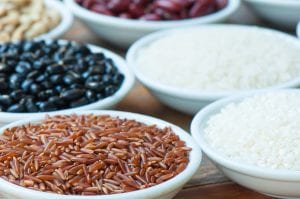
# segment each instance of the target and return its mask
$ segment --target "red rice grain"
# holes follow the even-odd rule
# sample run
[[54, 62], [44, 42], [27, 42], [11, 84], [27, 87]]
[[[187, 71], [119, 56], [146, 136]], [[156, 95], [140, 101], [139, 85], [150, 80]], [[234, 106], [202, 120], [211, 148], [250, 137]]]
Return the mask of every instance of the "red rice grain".
[[3, 179], [24, 187], [47, 192], [70, 195], [96, 195], [122, 193], [138, 190], [153, 186], [169, 180], [183, 171], [189, 162], [189, 149], [170, 128], [159, 129], [154, 125], [149, 126], [133, 120], [115, 118], [107, 115], [98, 116], [94, 115], [75, 115], [47, 117], [41, 123], [25, 125], [6, 129], [0, 137], [0, 175]]

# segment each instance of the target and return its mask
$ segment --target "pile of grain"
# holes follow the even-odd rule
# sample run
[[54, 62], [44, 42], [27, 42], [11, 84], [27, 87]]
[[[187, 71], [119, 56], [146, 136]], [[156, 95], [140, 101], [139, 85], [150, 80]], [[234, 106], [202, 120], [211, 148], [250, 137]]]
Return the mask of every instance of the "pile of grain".
[[169, 86], [180, 88], [211, 91], [228, 91], [246, 89], [253, 89], [267, 87], [286, 82], [300, 75], [300, 45], [296, 45], [290, 40], [288, 40], [280, 35], [275, 35], [254, 27], [244, 27], [246, 28], [232, 27], [221, 28], [215, 27], [207, 27], [203, 28], [196, 28], [170, 34], [151, 43], [140, 51], [137, 58], [137, 65], [142, 73], [153, 80]]
[[229, 104], [218, 113], [210, 118], [204, 131], [207, 142], [216, 150], [221, 154], [233, 160], [244, 163], [268, 168], [283, 169], [300, 170], [300, 106], [300, 93], [294, 93], [278, 91], [248, 98], [239, 103]]
[[178, 136], [169, 128], [160, 129], [153, 125], [149, 126], [133, 120], [115, 118], [107, 115], [98, 116], [92, 115], [72, 115], [70, 116], [61, 116], [49, 117], [40, 123], [21, 126], [6, 129], [0, 137], [0, 176], [6, 180], [22, 186], [37, 190], [62, 194], [83, 195], [96, 195], [120, 193], [143, 189], [159, 184], [172, 178], [183, 171], [189, 162], [189, 154], [190, 148], [186, 147], [185, 142], [180, 140]]

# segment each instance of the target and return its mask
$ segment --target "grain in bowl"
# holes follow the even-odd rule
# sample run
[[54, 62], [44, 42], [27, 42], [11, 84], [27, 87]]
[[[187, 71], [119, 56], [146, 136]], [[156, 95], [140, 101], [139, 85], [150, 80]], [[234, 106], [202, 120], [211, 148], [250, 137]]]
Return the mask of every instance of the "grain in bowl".
[[[123, 119], [109, 115], [101, 114], [86, 114], [79, 115], [60, 115], [47, 117], [42, 121], [16, 126], [12, 126], [4, 131], [0, 141], [7, 147], [1, 149], [1, 156], [3, 161], [1, 174], [2, 178], [15, 184], [45, 192], [51, 192], [70, 195], [87, 195], [118, 194], [162, 185], [159, 184], [170, 184], [173, 178], [178, 180], [186, 172], [186, 168], [192, 168], [188, 155], [196, 152], [190, 150], [191, 142], [188, 147], [185, 142], [178, 137], [171, 128], [160, 128], [154, 125], [147, 125], [132, 119]], [[200, 159], [195, 157], [196, 167], [191, 169], [196, 171]]]
[[300, 92], [274, 91], [263, 94], [256, 95], [246, 98], [239, 102], [230, 103], [224, 107], [217, 113], [211, 116], [207, 122], [206, 127], [203, 131], [205, 139], [210, 146], [220, 154], [234, 161], [249, 165], [272, 169], [284, 169], [298, 171], [300, 170], [300, 162], [299, 158], [300, 152], [299, 144], [300, 140], [300, 123], [299, 119], [300, 107]]
[[[299, 125], [297, 124], [299, 115], [299, 107], [298, 103], [300, 95], [299, 89], [285, 89], [283, 90], [265, 90], [257, 92], [245, 93], [219, 100], [207, 106], [197, 113], [192, 122], [191, 127], [191, 131], [192, 135], [206, 155], [213, 161], [221, 172], [233, 181], [245, 187], [270, 196], [281, 198], [300, 198], [300, 192], [299, 188], [300, 182], [300, 176], [298, 156], [299, 146]], [[219, 129], [219, 134], [214, 130]]]
[[245, 90], [258, 89], [284, 84], [298, 77], [300, 73], [300, 43], [293, 37], [271, 30], [256, 27], [229, 25], [211, 25], [205, 26], [166, 31], [150, 35], [140, 40], [132, 47], [128, 57], [135, 52], [134, 57], [130, 64], [138, 75], [163, 86], [169, 90], [173, 88], [188, 90], [195, 92], [229, 92]]

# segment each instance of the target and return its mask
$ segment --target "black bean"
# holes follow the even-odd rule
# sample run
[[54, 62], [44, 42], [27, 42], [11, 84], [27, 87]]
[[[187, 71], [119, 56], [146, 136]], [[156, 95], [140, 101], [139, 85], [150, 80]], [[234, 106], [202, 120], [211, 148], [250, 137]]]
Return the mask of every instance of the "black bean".
[[89, 103], [89, 101], [84, 97], [81, 98], [75, 101], [71, 102], [70, 106], [72, 107], [76, 107], [85, 105]]
[[42, 87], [40, 85], [33, 83], [35, 84], [31, 84], [30, 89], [30, 93], [34, 94], [35, 95], [36, 95], [40, 92], [42, 91]]
[[64, 65], [75, 65], [76, 67], [77, 60], [76, 59], [72, 57], [67, 57], [69, 58], [66, 58], [62, 60]]
[[30, 63], [25, 61], [22, 61], [18, 63], [15, 70], [17, 73], [23, 73], [21, 74], [28, 73], [31, 69], [31, 65]]
[[50, 102], [39, 102], [41, 103], [37, 103], [38, 107], [40, 110], [41, 111], [45, 112], [46, 111], [53, 111], [57, 110], [57, 107], [54, 103]]
[[64, 89], [64, 87], [60, 85], [56, 85], [58, 86], [55, 86], [55, 90], [59, 93], [61, 93]]
[[4, 77], [0, 77], [0, 90], [1, 92], [6, 91], [9, 87], [8, 83]]
[[29, 52], [26, 52], [20, 55], [22, 56], [18, 57], [22, 60], [27, 62], [28, 63], [32, 63], [33, 62], [35, 58], [33, 54]]
[[61, 93], [61, 98], [65, 100], [73, 100], [73, 101], [83, 96], [85, 92], [84, 91], [83, 89], [78, 89], [74, 88], [76, 89], [67, 90]]
[[56, 64], [57, 65], [53, 65], [47, 66], [46, 71], [50, 74], [59, 74], [64, 72], [64, 69], [62, 65]]
[[65, 84], [69, 84], [67, 85], [78, 83], [82, 80], [81, 79], [80, 75], [72, 71], [68, 71], [64, 78], [64, 80]]
[[24, 96], [24, 92], [23, 91], [19, 89], [20, 90], [14, 90], [14, 91], [10, 93], [11, 98], [15, 101], [17, 101], [21, 100]]
[[97, 101], [115, 93], [119, 88], [124, 80], [124, 76], [118, 72], [112, 59], [106, 57], [102, 52], [98, 53], [92, 53], [90, 49], [85, 45], [80, 45], [73, 42], [68, 42], [63, 46], [57, 41], [49, 42], [41, 41], [23, 41], [15, 43], [8, 43], [0, 45], [0, 109], [4, 111], [19, 112], [31, 112], [50, 111], [54, 110], [80, 106]]
[[27, 112], [38, 112], [39, 110], [38, 106], [34, 103], [33, 99], [30, 98], [26, 100], [25, 105]]
[[3, 63], [0, 63], [0, 72], [4, 72], [8, 71], [8, 65]]
[[42, 92], [38, 93], [38, 98], [42, 100], [46, 100], [55, 94], [57, 93], [53, 90], [51, 89], [47, 89], [49, 90], [40, 91]]
[[117, 75], [113, 76], [112, 81], [113, 84], [117, 86], [121, 85], [124, 80], [124, 75], [122, 74], [115, 74]]
[[91, 101], [94, 101], [96, 98], [96, 93], [95, 92], [91, 90], [87, 90], [85, 93], [86, 98]]
[[112, 82], [112, 76], [110, 74], [106, 74], [102, 76], [102, 81], [106, 84], [111, 84]]
[[25, 78], [24, 79], [23, 74], [14, 74], [10, 76], [9, 81], [9, 87], [12, 89], [18, 89], [20, 87], [21, 83]]
[[64, 107], [66, 104], [66, 102], [61, 98], [57, 96], [53, 96], [49, 98], [48, 101], [53, 103], [54, 104], [59, 107]]
[[101, 92], [105, 87], [105, 84], [102, 82], [88, 82], [85, 84], [87, 88], [97, 92]]
[[91, 76], [86, 79], [86, 83], [91, 82], [101, 82], [103, 80], [103, 76], [99, 75], [94, 75], [92, 76]]
[[64, 81], [64, 76], [61, 74], [54, 74], [56, 75], [52, 75], [50, 78], [51, 83], [56, 84], [54, 85], [58, 84], [62, 84]]
[[29, 73], [28, 73], [26, 78], [31, 79], [36, 79], [39, 75], [40, 72], [36, 70], [33, 71]]
[[20, 113], [25, 111], [26, 110], [24, 105], [22, 104], [15, 104], [7, 108], [7, 112]]
[[105, 87], [104, 92], [105, 96], [110, 96], [114, 94], [117, 90], [119, 88], [110, 85], [110, 86]]
[[28, 92], [30, 90], [31, 86], [34, 82], [32, 79], [27, 79], [23, 81], [21, 85], [21, 88], [24, 90], [22, 91]]
[[45, 89], [49, 89], [53, 87], [53, 84], [49, 81], [46, 80], [41, 83], [39, 84]]
[[85, 89], [85, 86], [81, 84], [75, 84], [77, 83], [70, 85], [70, 87], [71, 89], [76, 88], [81, 89]]
[[105, 96], [101, 93], [97, 93], [96, 96], [98, 100], [105, 98]]
[[0, 95], [0, 104], [6, 106], [8, 106], [12, 105], [13, 101], [11, 97], [8, 95]]
[[40, 74], [35, 80], [38, 82], [42, 82], [46, 80], [48, 76], [47, 74]]
[[45, 66], [44, 62], [37, 60], [33, 63], [33, 68], [37, 70], [42, 70], [46, 65]]

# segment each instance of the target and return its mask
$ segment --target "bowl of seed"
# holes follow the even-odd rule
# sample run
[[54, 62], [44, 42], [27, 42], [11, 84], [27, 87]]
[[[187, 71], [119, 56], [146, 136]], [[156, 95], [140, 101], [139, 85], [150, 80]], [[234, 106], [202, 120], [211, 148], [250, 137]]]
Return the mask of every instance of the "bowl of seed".
[[277, 198], [300, 198], [300, 192], [299, 187], [300, 183], [299, 138], [300, 126], [299, 119], [300, 93], [298, 89], [277, 89], [244, 94], [231, 97], [212, 103], [197, 113], [192, 122], [191, 127], [191, 131], [192, 135], [203, 151], [227, 177], [239, 184], [255, 191]]
[[197, 170], [201, 161], [201, 151], [188, 133], [176, 126], [161, 120], [138, 114], [116, 111], [80, 111], [75, 114], [63, 114], [57, 115], [53, 114], [34, 117], [12, 123], [0, 129], [0, 157], [2, 161], [0, 169], [0, 190], [11, 198], [86, 199], [94, 198], [101, 199], [118, 199], [125, 198], [138, 199], [142, 198], [147, 199], [159, 198], [164, 199], [172, 199]]
[[65, 7], [63, 3], [57, 0], [13, 0], [4, 0], [0, 2], [0, 43], [12, 41], [26, 40], [35, 38], [39, 38], [52, 39], [57, 38], [66, 32], [71, 26], [73, 22], [73, 16], [71, 12]]
[[204, 25], [203, 26], [175, 29], [156, 32], [144, 37], [132, 45], [129, 50], [126, 57], [128, 64], [132, 69], [138, 80], [150, 90], [152, 94], [156, 97], [163, 103], [177, 110], [190, 114], [194, 114], [206, 105], [224, 97], [232, 95], [266, 89], [283, 88], [294, 88], [300, 86], [300, 41], [291, 35], [274, 30], [254, 26], [236, 25]]
[[0, 110], [0, 123], [6, 123], [44, 113], [63, 111], [70, 111], [74, 112], [78, 110], [104, 109], [111, 108], [126, 96], [134, 84], [134, 77], [126, 64], [124, 59], [114, 53], [102, 48], [90, 45], [84, 45], [72, 42], [61, 40], [35, 40], [10, 43], [5, 43], [0, 46]]

